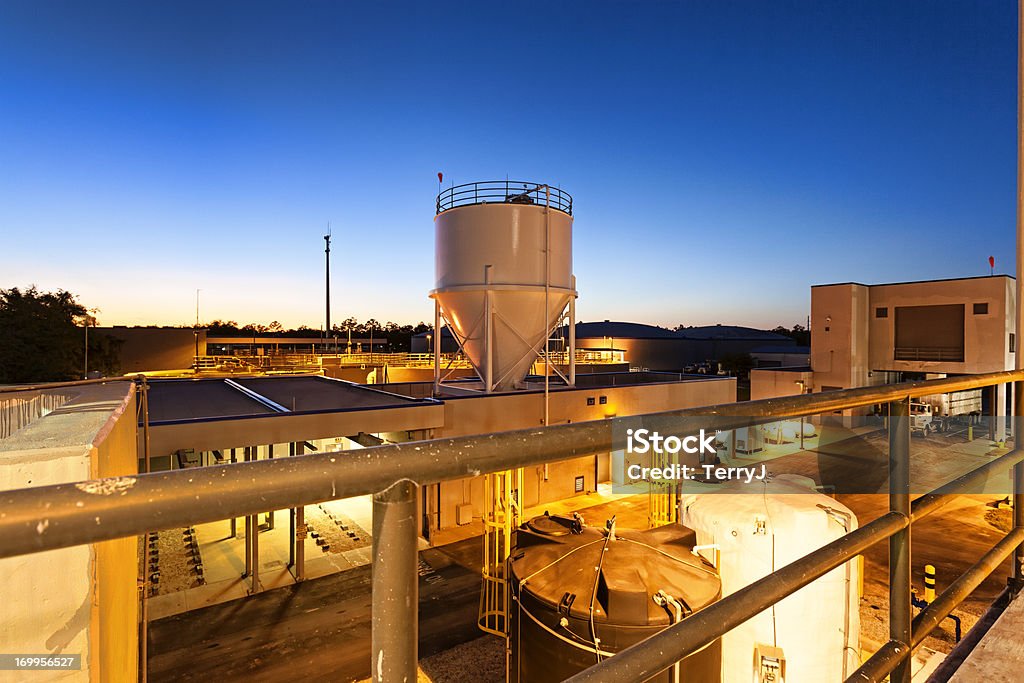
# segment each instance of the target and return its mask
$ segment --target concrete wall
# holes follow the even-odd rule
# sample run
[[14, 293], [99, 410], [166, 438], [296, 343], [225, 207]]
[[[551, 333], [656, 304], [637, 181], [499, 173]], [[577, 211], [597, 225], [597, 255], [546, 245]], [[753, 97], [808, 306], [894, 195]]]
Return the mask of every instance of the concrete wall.
[[[426, 429], [440, 426], [444, 417], [441, 404], [429, 403], [398, 407], [374, 408], [333, 412], [280, 414], [221, 420], [157, 424], [150, 426], [150, 457], [168, 456], [178, 450], [191, 448], [197, 451], [221, 450], [273, 443], [330, 438], [357, 434]], [[143, 452], [141, 442], [137, 452]]]
[[606, 349], [610, 346], [625, 352], [625, 359], [630, 367], [648, 369], [654, 371], [666, 371], [681, 372], [687, 366], [710, 360], [720, 360], [726, 356], [748, 354], [754, 349], [768, 344], [782, 346], [796, 343], [791, 340], [751, 339], [714, 339], [656, 338], [651, 339], [595, 337], [577, 339], [577, 348], [582, 349]]
[[[870, 344], [870, 368], [876, 370], [945, 373], [949, 374], [980, 373], [999, 371], [1013, 367], [1013, 357], [1009, 350], [1009, 334], [1014, 330], [1013, 279], [1004, 276], [872, 286], [870, 292], [869, 328]], [[964, 304], [964, 362], [898, 361], [894, 359], [895, 307]], [[974, 303], [988, 304], [987, 314], [973, 314]], [[875, 308], [886, 307], [889, 312], [886, 318], [875, 317]]]
[[[3, 617], [0, 621], [0, 653], [82, 654], [82, 670], [45, 673], [46, 680], [93, 681], [135, 681], [138, 662], [137, 540], [132, 538], [0, 560], [0, 603]], [[59, 408], [0, 442], [0, 490], [74, 482], [101, 476], [124, 476], [136, 473], [135, 394], [129, 382], [74, 388], [75, 396]]]
[[754, 352], [750, 354], [758, 367], [765, 368], [784, 368], [806, 366], [810, 365], [810, 354], [805, 352], [799, 353]]
[[807, 389], [813, 389], [813, 372], [809, 370], [796, 370], [770, 369], [754, 369], [750, 370], [751, 390], [751, 400], [757, 400], [796, 395], [807, 392]]
[[624, 351], [625, 358], [630, 367], [645, 368], [650, 370], [681, 371], [687, 365], [705, 360], [700, 351], [694, 348], [693, 344], [681, 338], [647, 339], [594, 337], [596, 338], [577, 338], [577, 349], [606, 349], [611, 346], [618, 350]]
[[869, 369], [869, 341], [868, 330], [869, 288], [864, 285], [848, 283], [843, 284], [820, 286], [812, 288], [811, 338], [812, 342], [811, 363], [814, 369], [815, 392], [825, 387], [836, 388], [847, 388], [867, 385]]
[[[103, 327], [96, 330], [122, 342], [120, 350], [120, 365], [122, 374], [145, 371], [173, 370], [191, 368], [196, 350], [196, 334], [191, 328], [119, 327]], [[199, 355], [206, 355], [206, 331], [201, 329], [198, 333]]]

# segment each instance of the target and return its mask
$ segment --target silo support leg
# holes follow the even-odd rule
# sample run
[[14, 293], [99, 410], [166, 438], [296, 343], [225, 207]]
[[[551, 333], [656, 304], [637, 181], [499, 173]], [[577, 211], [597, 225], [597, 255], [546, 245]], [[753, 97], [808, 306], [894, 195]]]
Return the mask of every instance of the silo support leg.
[[372, 523], [373, 552], [372, 575], [372, 681], [417, 681], [418, 601], [418, 574], [416, 484], [406, 479], [373, 496]]

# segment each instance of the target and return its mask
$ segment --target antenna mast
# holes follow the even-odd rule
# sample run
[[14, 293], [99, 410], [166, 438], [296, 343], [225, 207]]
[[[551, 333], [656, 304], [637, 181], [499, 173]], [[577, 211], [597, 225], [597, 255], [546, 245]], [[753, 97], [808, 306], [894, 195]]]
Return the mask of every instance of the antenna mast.
[[330, 223], [328, 220], [328, 233], [324, 235], [325, 245], [325, 289], [326, 293], [325, 306], [326, 313], [325, 340], [329, 339], [331, 335], [331, 317], [330, 294], [330, 250], [331, 230]]

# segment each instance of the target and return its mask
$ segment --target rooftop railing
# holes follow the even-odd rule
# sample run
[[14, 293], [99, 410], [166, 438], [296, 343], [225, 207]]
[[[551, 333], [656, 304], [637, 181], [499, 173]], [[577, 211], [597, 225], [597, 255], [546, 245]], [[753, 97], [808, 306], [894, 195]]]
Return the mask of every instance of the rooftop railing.
[[[530, 182], [503, 180], [505, 181], [484, 181], [452, 186], [439, 193], [436, 202], [436, 214], [453, 208], [481, 204], [523, 204], [544, 206], [547, 202], [548, 186]], [[572, 197], [560, 188], [550, 187], [550, 207], [572, 215]]]
[[[365, 448], [352, 458], [329, 453], [141, 475], [112, 482], [75, 483], [0, 492], [0, 558], [37, 552], [360, 495], [373, 494], [372, 663], [374, 680], [415, 680], [417, 661], [417, 556], [416, 491], [421, 485], [612, 451], [613, 431], [610, 419], [508, 432]], [[1024, 370], [826, 392], [654, 414], [650, 418], [714, 417], [720, 429], [769, 421], [888, 404], [888, 511], [874, 520], [573, 677], [570, 681], [636, 681], [650, 678], [817, 579], [878, 544], [889, 543], [889, 640], [846, 681], [910, 681], [910, 654], [940, 622], [1009, 557], [1013, 556], [1013, 576], [1009, 589], [1016, 593], [1022, 582], [1024, 527], [1024, 449], [1015, 448], [913, 500], [910, 486], [911, 398], [1014, 383], [1016, 406], [1024, 406]], [[1013, 467], [1013, 527], [914, 618], [911, 601], [910, 543], [913, 524], [943, 507], [951, 498]], [[94, 495], [95, 490], [118, 490], [117, 496]], [[1015, 433], [1022, 433], [1024, 419], [1015, 417]]]
[[894, 350], [894, 360], [913, 361], [964, 362], [964, 351], [963, 347], [896, 347]]

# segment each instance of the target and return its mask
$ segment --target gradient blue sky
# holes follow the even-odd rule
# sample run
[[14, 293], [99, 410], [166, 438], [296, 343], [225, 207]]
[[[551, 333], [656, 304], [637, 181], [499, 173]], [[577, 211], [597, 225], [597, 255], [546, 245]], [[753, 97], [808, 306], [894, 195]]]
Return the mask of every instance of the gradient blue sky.
[[839, 281], [881, 282], [988, 274], [987, 257], [995, 254], [998, 272], [1013, 272], [1015, 159], [1016, 9], [1015, 2], [551, 2], [547, 3], [191, 2], [122, 4], [11, 0], [0, 5], [0, 285], [69, 289], [100, 310], [100, 324], [186, 324], [194, 320], [195, 288], [202, 288], [202, 318], [322, 325], [322, 236], [328, 219], [334, 227], [333, 316], [411, 322], [432, 319], [433, 213], [437, 170], [456, 183], [508, 177], [559, 184], [575, 196], [575, 259], [581, 320], [619, 319], [667, 325], [726, 323], [771, 326], [805, 321], [811, 284]]

